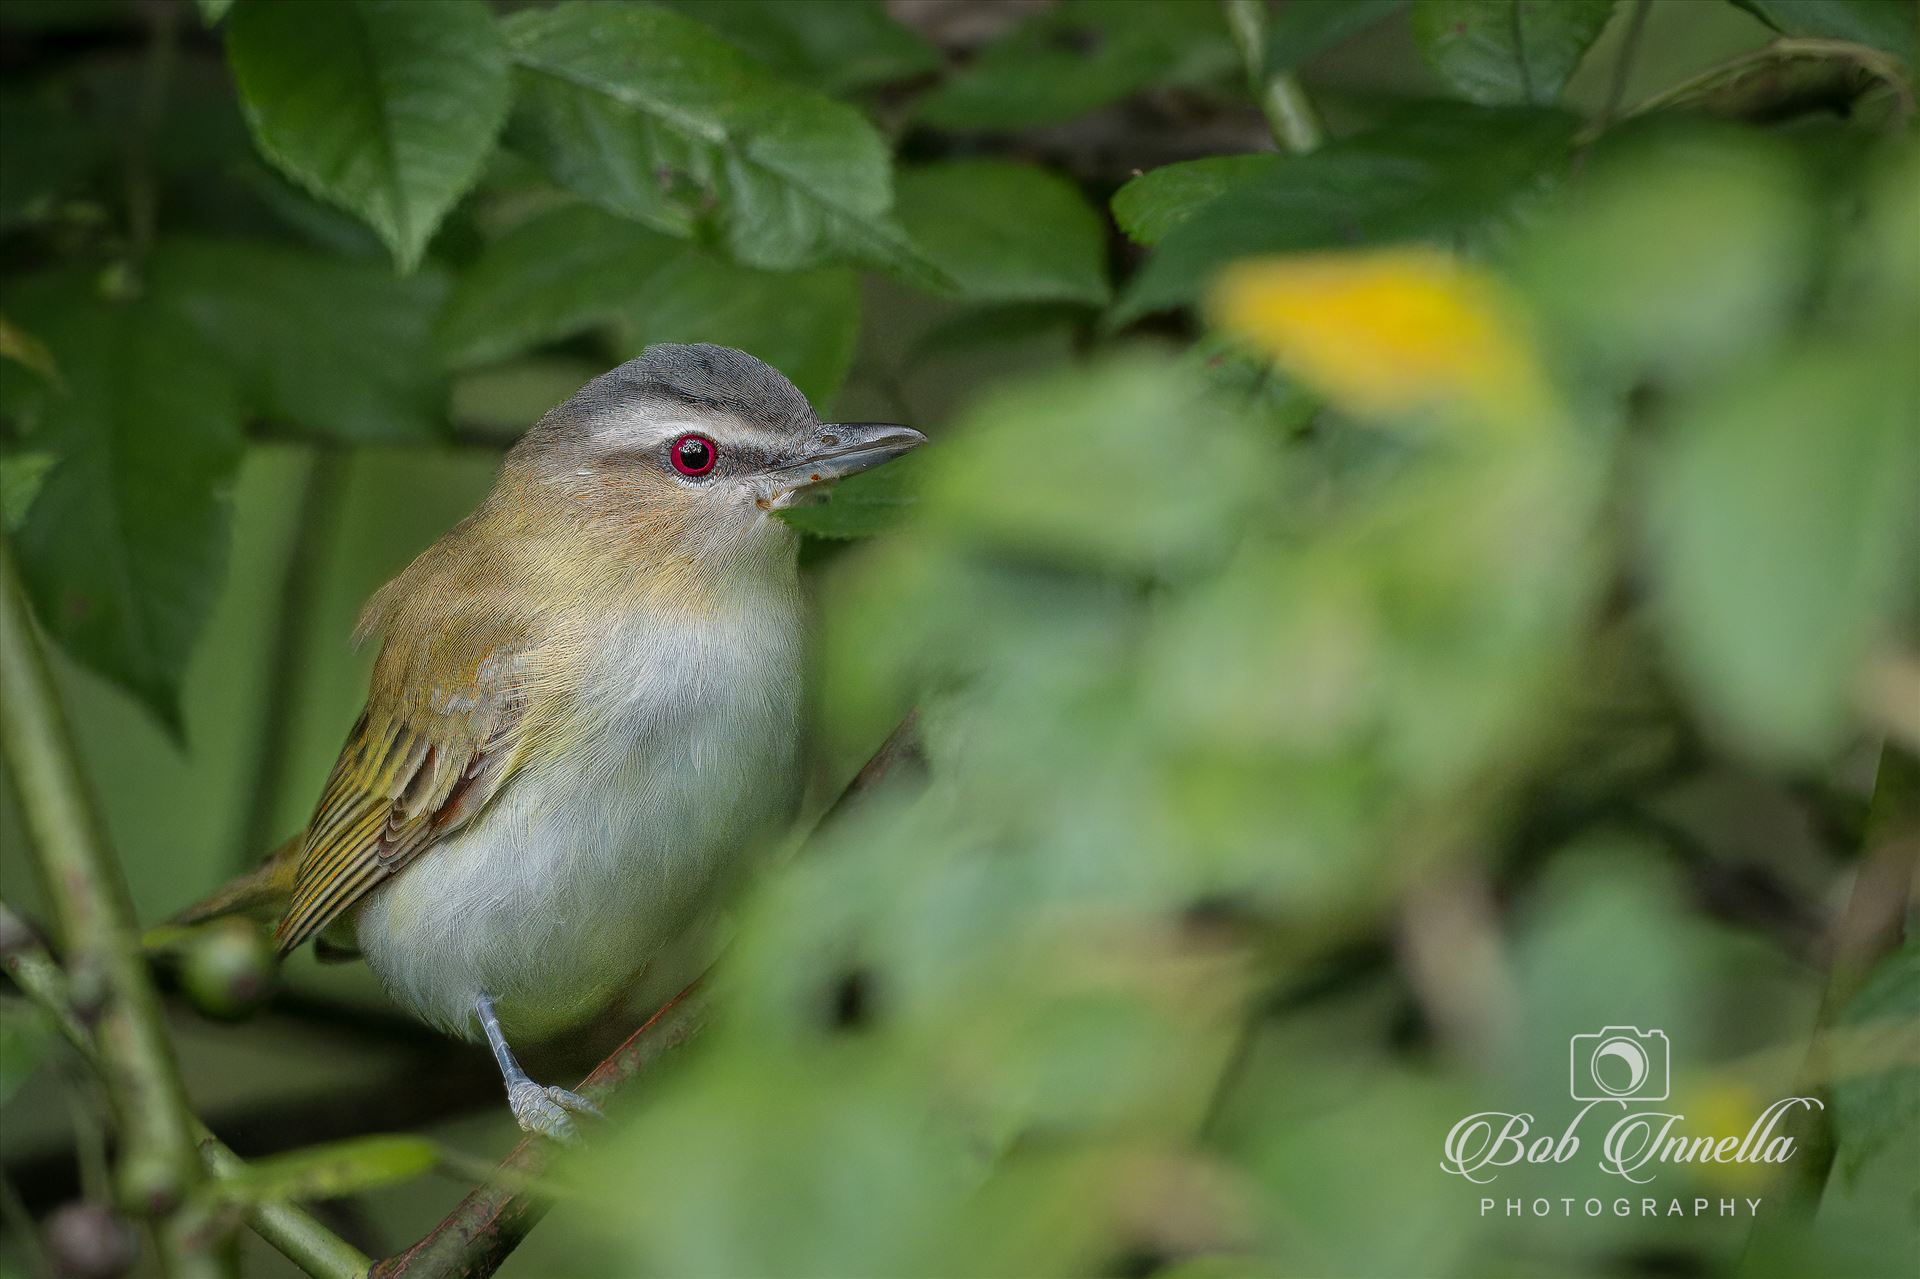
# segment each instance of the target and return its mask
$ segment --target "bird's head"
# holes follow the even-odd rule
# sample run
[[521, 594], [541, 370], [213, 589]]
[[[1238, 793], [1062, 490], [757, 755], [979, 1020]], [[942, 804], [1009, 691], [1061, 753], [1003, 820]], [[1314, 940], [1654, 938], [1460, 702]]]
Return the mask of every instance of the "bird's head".
[[801, 392], [777, 370], [744, 352], [720, 346], [661, 344], [591, 381], [544, 417], [515, 448], [509, 463], [545, 489], [562, 494], [594, 524], [636, 531], [664, 555], [723, 556], [734, 562], [791, 548], [794, 536], [772, 512], [818, 498], [832, 482], [882, 464], [921, 445], [926, 437], [903, 425], [871, 423], [822, 424]]

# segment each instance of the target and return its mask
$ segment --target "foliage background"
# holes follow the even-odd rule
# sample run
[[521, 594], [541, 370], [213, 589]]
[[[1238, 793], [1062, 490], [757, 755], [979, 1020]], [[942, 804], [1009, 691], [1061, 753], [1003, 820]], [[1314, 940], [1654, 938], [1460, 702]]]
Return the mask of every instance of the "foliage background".
[[[720, 980], [722, 1020], [632, 1102], [633, 1123], [595, 1155], [584, 1202], [534, 1235], [505, 1273], [1713, 1273], [1896, 1273], [1917, 1240], [1912, 950], [1836, 1018], [1892, 1027], [1898, 1049], [1829, 1079], [1840, 1154], [1820, 1212], [1744, 1255], [1747, 1223], [1481, 1219], [1476, 1189], [1438, 1170], [1440, 1137], [1469, 1109], [1559, 1111], [1567, 1033], [1620, 1023], [1669, 1030], [1680, 1110], [1729, 1131], [1796, 1084], [1861, 850], [1905, 830], [1893, 771], [1920, 718], [1913, 625], [1920, 180], [1911, 138], [1914, 8], [1900, 0], [1201, 4], [699, 3], [645, 6], [6, 0], [0, 8], [0, 336], [0, 500], [142, 920], [161, 919], [299, 825], [364, 692], [365, 664], [343, 641], [361, 601], [485, 492], [500, 446], [580, 381], [653, 340], [722, 340], [781, 365], [831, 417], [908, 419], [939, 443], [905, 480], [882, 472], [815, 516], [806, 556], [824, 604], [817, 800], [827, 799], [910, 705], [921, 705], [931, 774], [796, 859], [751, 900]], [[172, 1011], [195, 1110], [246, 1155], [394, 1128], [486, 1156], [508, 1142], [489, 1063], [393, 1018], [364, 973], [298, 961], [245, 1029]], [[10, 1000], [5, 1156], [33, 1211], [85, 1192], [93, 1099]], [[335, 1220], [376, 1256], [420, 1235], [463, 1188], [430, 1178], [342, 1199]], [[42, 914], [10, 789], [0, 801], [0, 896]], [[1308, 250], [1345, 253], [1329, 276], [1221, 274], [1234, 262]], [[1474, 273], [1356, 251], [1415, 241], [1462, 254]], [[1670, 1173], [1674, 1194], [1731, 1194], [1752, 1184], [1716, 1169]], [[1613, 1196], [1616, 1186], [1567, 1172], [1538, 1193]], [[250, 1242], [249, 1273], [286, 1264]]]

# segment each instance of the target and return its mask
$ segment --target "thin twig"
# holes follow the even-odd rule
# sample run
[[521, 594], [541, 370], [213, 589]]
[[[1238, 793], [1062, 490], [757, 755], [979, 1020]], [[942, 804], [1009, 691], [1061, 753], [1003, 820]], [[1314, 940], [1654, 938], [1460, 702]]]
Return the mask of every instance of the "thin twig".
[[[500, 1165], [493, 1179], [477, 1187], [427, 1235], [404, 1252], [380, 1262], [372, 1271], [373, 1279], [396, 1279], [400, 1276], [490, 1276], [547, 1211], [548, 1203], [525, 1189], [545, 1172], [555, 1148], [547, 1140], [523, 1137]], [[688, 1040], [704, 1022], [708, 1006], [706, 993], [696, 985], [676, 996], [589, 1074], [576, 1090], [594, 1100], [603, 1100], [664, 1053]]]
[[1223, 0], [1224, 15], [1245, 68], [1248, 85], [1267, 121], [1274, 140], [1283, 150], [1300, 155], [1314, 150], [1325, 142], [1325, 131], [1317, 113], [1295, 75], [1285, 72], [1269, 72], [1267, 65], [1267, 17], [1263, 0]]
[[158, 994], [150, 982], [128, 891], [90, 800], [8, 544], [0, 534], [0, 739], [44, 889], [54, 910], [76, 982], [87, 990], [103, 1074], [117, 1116], [121, 1152], [117, 1171], [118, 1193], [130, 1213], [154, 1216], [164, 1265], [174, 1277], [218, 1273], [214, 1245], [191, 1206], [191, 1192], [202, 1178], [179, 1070], [167, 1038]]
[[[0, 929], [10, 940], [0, 963], [22, 993], [43, 1010], [76, 1053], [99, 1073], [105, 1069], [99, 1050], [74, 1006], [67, 976], [23, 920], [0, 901]], [[294, 1204], [251, 1205], [244, 1218], [258, 1235], [316, 1279], [358, 1279], [366, 1274], [372, 1261]], [[245, 1171], [245, 1163], [197, 1120], [189, 1120], [199, 1164], [213, 1177], [233, 1177]]]

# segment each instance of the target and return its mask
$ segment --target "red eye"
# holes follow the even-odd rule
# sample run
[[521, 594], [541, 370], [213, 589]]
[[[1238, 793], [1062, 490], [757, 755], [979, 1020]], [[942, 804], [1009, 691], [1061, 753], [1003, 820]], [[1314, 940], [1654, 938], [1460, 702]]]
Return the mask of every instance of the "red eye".
[[704, 476], [713, 470], [718, 461], [718, 450], [713, 441], [703, 435], [689, 433], [676, 438], [670, 446], [669, 455], [673, 466], [680, 474], [692, 477]]

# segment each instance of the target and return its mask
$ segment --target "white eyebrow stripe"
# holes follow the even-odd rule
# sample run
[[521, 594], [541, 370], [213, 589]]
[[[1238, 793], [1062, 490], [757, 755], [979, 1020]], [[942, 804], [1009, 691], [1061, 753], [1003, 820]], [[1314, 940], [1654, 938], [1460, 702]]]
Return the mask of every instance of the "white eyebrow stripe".
[[724, 448], [730, 445], [767, 450], [779, 450], [790, 446], [794, 441], [787, 433], [760, 428], [731, 417], [718, 418], [679, 414], [663, 417], [630, 409], [611, 420], [603, 416], [590, 431], [589, 437], [596, 451], [609, 453], [647, 450], [663, 447], [675, 437], [691, 432], [709, 436]]

